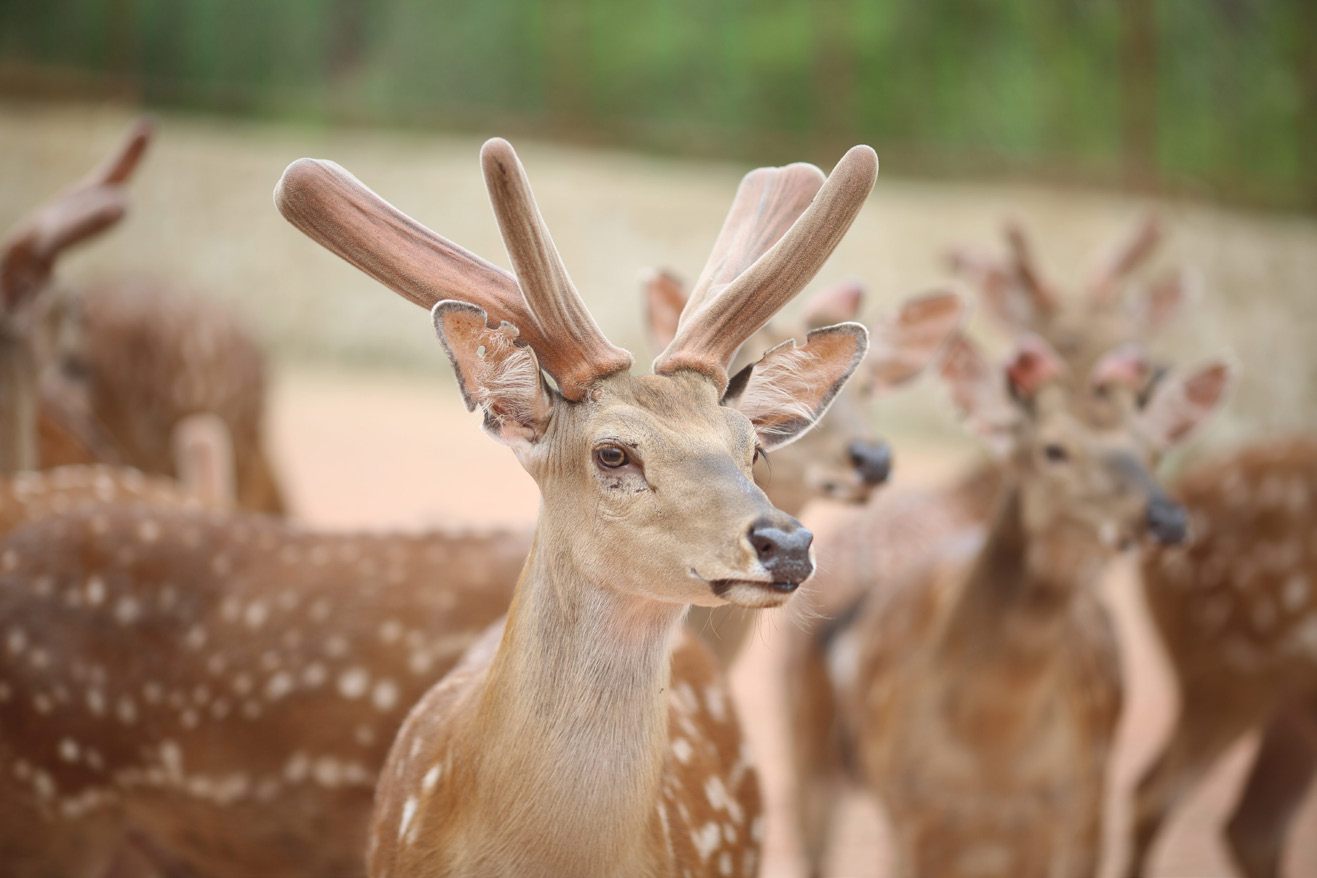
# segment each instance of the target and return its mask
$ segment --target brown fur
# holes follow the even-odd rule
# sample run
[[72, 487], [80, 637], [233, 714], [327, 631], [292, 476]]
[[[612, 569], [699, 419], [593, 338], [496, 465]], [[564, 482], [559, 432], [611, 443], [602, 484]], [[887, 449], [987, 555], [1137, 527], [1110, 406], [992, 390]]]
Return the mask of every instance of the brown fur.
[[[1091, 875], [1096, 868], [1100, 839], [1103, 776], [1120, 704], [1119, 669], [1110, 625], [1093, 592], [1096, 577], [1117, 544], [1142, 530], [1142, 505], [1159, 495], [1136, 467], [1149, 465], [1157, 449], [1146, 413], [1133, 414], [1129, 396], [1119, 405], [1059, 387], [1056, 355], [1034, 342], [1005, 370], [1017, 394], [1014, 404], [994, 398], [1002, 381], [962, 347], [945, 371], [963, 408], [993, 412], [979, 422], [1008, 430], [1012, 455], [1004, 494], [981, 550], [972, 521], [994, 480], [982, 475], [964, 485], [961, 516], [940, 505], [926, 536], [912, 532], [914, 546], [931, 550], [929, 566], [896, 563], [860, 571], [861, 576], [886, 571], [902, 576], [882, 589], [866, 589], [855, 620], [804, 648], [807, 672], [797, 674], [790, 691], [795, 701], [823, 713], [797, 722], [795, 752], [802, 797], [801, 821], [813, 869], [821, 863], [830, 811], [828, 779], [847, 764], [835, 748], [844, 747], [862, 780], [882, 799], [894, 829], [902, 874], [965, 875]], [[819, 681], [831, 681], [831, 691], [818, 693]], [[999, 418], [1014, 407], [1014, 425]], [[1055, 460], [1043, 453], [1054, 446], [1062, 450]]]
[[1180, 695], [1180, 716], [1165, 748], [1139, 785], [1135, 810], [1135, 846], [1127, 873], [1142, 875], [1163, 822], [1233, 742], [1252, 729], [1265, 729], [1264, 740], [1244, 794], [1229, 823], [1227, 839], [1238, 867], [1251, 878], [1277, 875], [1287, 829], [1309, 785], [1317, 758], [1317, 739], [1302, 730], [1317, 721], [1317, 615], [1317, 441], [1308, 436], [1261, 441], [1195, 466], [1181, 478], [1175, 490], [1191, 516], [1191, 543], [1145, 553], [1142, 566], [1146, 601], [1171, 661]]
[[[266, 518], [160, 508], [158, 495], [142, 491], [150, 506], [114, 505], [47, 517], [14, 532], [0, 548], [0, 631], [8, 640], [0, 644], [0, 857], [12, 875], [77, 874], [74, 858], [98, 874], [126, 838], [208, 876], [360, 875], [375, 778], [405, 711], [507, 605], [508, 590], [526, 550], [505, 534], [329, 535], [298, 529]], [[60, 469], [50, 475], [19, 477], [11, 490], [34, 509], [82, 508], [61, 500]], [[109, 475], [91, 474], [93, 490]]]

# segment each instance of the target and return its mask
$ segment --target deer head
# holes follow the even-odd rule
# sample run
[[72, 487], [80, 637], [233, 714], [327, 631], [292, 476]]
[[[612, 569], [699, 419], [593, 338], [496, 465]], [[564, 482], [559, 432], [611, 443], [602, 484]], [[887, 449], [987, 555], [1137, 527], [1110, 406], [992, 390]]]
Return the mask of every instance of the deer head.
[[[743, 180], [726, 222], [671, 342], [654, 363], [654, 374], [631, 376], [632, 356], [607, 341], [577, 294], [535, 203], [521, 163], [507, 142], [493, 138], [481, 150], [482, 169], [515, 277], [440, 237], [391, 207], [336, 164], [303, 159], [289, 167], [276, 190], [277, 207], [299, 229], [410, 300], [430, 308], [440, 342], [452, 362], [468, 409], [481, 409], [485, 432], [510, 447], [543, 492], [536, 552], [549, 553], [548, 568], [573, 572], [618, 591], [671, 603], [778, 605], [812, 573], [809, 532], [771, 504], [751, 479], [756, 454], [786, 445], [816, 424], [867, 350], [868, 333], [856, 323], [813, 331], [803, 345], [785, 344], [770, 351], [729, 390], [727, 365], [736, 350], [812, 279], [857, 214], [876, 178], [877, 159], [867, 146], [851, 149], [827, 178], [808, 164], [754, 171]], [[793, 215], [784, 233], [778, 217]]]
[[[896, 314], [876, 321], [870, 328], [871, 353], [830, 410], [828, 419], [780, 455], [774, 455], [770, 465], [755, 470], [761, 485], [776, 506], [795, 515], [815, 496], [848, 503], [863, 503], [890, 475], [892, 456], [890, 444], [875, 435], [869, 423], [868, 407], [875, 399], [915, 378], [936, 356], [963, 319], [963, 304], [953, 293], [932, 293], [903, 303]], [[835, 323], [856, 320], [864, 306], [864, 288], [858, 281], [850, 280], [816, 291], [805, 300], [797, 322], [771, 321], [748, 340], [729, 366], [733, 375], [753, 365], [744, 351], [765, 351]], [[660, 271], [642, 274], [641, 282], [650, 339], [659, 348], [671, 342], [687, 299], [684, 283], [672, 272]], [[729, 391], [724, 402], [736, 406], [739, 398]]]
[[1009, 253], [1003, 261], [958, 249], [949, 255], [949, 265], [979, 291], [991, 315], [1013, 334], [1032, 332], [1044, 338], [1071, 366], [1084, 373], [1104, 352], [1129, 341], [1143, 342], [1169, 325], [1195, 287], [1195, 278], [1185, 270], [1162, 273], [1137, 289], [1132, 279], [1151, 258], [1163, 236], [1162, 223], [1150, 213], [1139, 220], [1124, 239], [1118, 242], [1090, 273], [1079, 296], [1063, 296], [1038, 266], [1027, 232], [1019, 222], [1009, 221], [1003, 227]]
[[0, 424], [0, 473], [36, 467], [38, 387], [48, 364], [71, 357], [76, 346], [76, 307], [70, 299], [51, 290], [54, 267], [61, 253], [113, 226], [125, 214], [127, 201], [125, 186], [146, 150], [152, 128], [149, 119], [135, 124], [119, 148], [104, 163], [81, 182], [52, 199], [14, 227], [0, 245]]
[[1076, 383], [1060, 355], [1038, 336], [1024, 336], [1003, 369], [995, 368], [963, 337], [953, 344], [942, 369], [956, 404], [977, 431], [1002, 452], [1018, 487], [1025, 533], [1062, 533], [1114, 547], [1126, 545], [1145, 534], [1162, 543], [1177, 543], [1187, 537], [1186, 513], [1164, 493], [1151, 474], [1166, 449], [1183, 440], [1223, 400], [1231, 372], [1223, 362], [1208, 363], [1182, 376], [1166, 376], [1147, 394], [1149, 367], [1135, 347], [1127, 346], [1108, 353], [1096, 362], [1086, 383]]

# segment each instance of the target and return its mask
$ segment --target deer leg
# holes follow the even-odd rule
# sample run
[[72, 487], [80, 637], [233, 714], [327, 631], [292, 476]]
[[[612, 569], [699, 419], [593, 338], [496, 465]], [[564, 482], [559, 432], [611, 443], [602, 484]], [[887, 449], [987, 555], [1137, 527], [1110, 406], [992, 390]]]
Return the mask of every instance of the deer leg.
[[796, 813], [808, 874], [813, 878], [821, 877], [837, 801], [837, 782], [843, 771], [837, 737], [835, 704], [823, 657], [818, 648], [810, 648], [794, 658], [800, 664], [793, 670], [787, 692], [793, 766], [796, 784]]
[[1228, 709], [1210, 694], [1185, 691], [1180, 717], [1166, 746], [1139, 783], [1135, 797], [1132, 848], [1125, 875], [1132, 878], [1145, 874], [1150, 851], [1168, 815], [1197, 784], [1227, 749], [1257, 722], [1257, 714], [1248, 711]]
[[1226, 827], [1227, 843], [1235, 861], [1247, 878], [1274, 878], [1280, 874], [1280, 865], [1285, 839], [1292, 821], [1304, 799], [1317, 767], [1317, 730], [1310, 707], [1281, 710], [1268, 724], [1245, 786]]

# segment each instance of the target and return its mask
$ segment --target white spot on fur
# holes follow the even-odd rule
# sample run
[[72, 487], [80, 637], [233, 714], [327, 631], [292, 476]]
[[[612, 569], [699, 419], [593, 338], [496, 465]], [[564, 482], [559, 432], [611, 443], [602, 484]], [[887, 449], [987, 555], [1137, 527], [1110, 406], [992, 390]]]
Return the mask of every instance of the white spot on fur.
[[397, 704], [399, 697], [399, 690], [397, 684], [388, 679], [382, 679], [376, 683], [372, 690], [372, 702], [377, 710], [384, 712], [392, 710]]
[[362, 667], [352, 667], [342, 673], [338, 679], [338, 690], [345, 698], [354, 699], [362, 697], [369, 687], [370, 682], [368, 673]]
[[693, 748], [687, 739], [680, 737], [673, 739], [672, 746], [672, 750], [677, 759], [683, 763], [689, 763], [690, 759], [693, 754]]
[[404, 839], [417, 811], [419, 803], [415, 797], [408, 797], [404, 803], [401, 818], [399, 823], [398, 838], [400, 842]]
[[718, 823], [711, 821], [701, 828], [692, 833], [692, 842], [702, 862], [707, 862], [720, 843], [721, 832]]
[[424, 776], [422, 780], [422, 789], [426, 794], [430, 793], [435, 789], [441, 774], [441, 765], [435, 764]]

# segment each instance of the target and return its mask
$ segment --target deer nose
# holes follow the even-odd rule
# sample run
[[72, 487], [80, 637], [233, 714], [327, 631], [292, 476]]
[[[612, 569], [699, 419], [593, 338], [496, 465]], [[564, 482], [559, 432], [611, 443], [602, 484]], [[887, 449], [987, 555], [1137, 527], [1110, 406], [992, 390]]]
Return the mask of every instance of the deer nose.
[[1148, 503], [1146, 514], [1147, 527], [1154, 539], [1163, 544], [1176, 544], [1184, 541], [1188, 534], [1188, 517], [1183, 507], [1166, 498], [1155, 498]]
[[847, 450], [852, 465], [866, 485], [879, 485], [885, 483], [890, 476], [892, 461], [892, 451], [890, 445], [882, 441], [857, 440], [850, 443]]
[[773, 588], [780, 591], [792, 592], [814, 572], [809, 552], [813, 534], [793, 519], [784, 528], [766, 519], [759, 519], [750, 527], [749, 541], [765, 571], [773, 578]]

